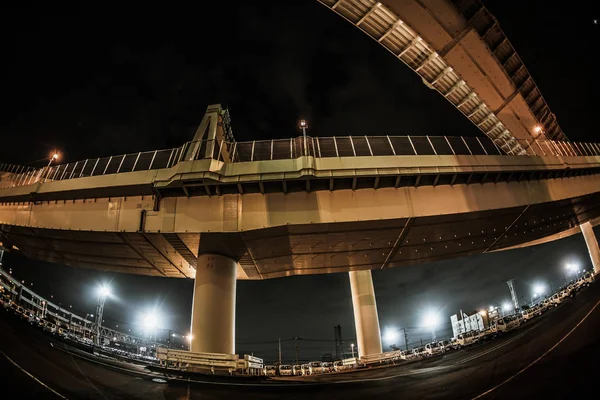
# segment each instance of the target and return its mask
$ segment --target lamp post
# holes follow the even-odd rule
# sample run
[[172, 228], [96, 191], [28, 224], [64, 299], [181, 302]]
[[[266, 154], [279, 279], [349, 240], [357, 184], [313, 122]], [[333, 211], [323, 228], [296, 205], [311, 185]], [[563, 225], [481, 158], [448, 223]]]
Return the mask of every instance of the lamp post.
[[355, 357], [354, 349], [355, 345], [353, 342], [351, 345], [352, 358], [356, 358]]
[[47, 167], [51, 167], [50, 166], [53, 161], [58, 159], [59, 158], [59, 154], [58, 153], [54, 153], [50, 158]]
[[308, 155], [307, 148], [307, 141], [306, 130], [308, 127], [307, 121], [303, 119], [303, 120], [300, 121], [300, 128], [302, 129], [303, 135], [303, 141], [304, 155]]

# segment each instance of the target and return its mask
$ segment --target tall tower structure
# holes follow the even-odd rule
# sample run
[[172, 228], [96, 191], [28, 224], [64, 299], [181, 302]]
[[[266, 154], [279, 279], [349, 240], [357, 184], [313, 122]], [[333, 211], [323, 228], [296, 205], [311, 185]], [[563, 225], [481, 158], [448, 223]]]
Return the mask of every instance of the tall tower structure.
[[519, 304], [518, 300], [514, 286], [514, 280], [512, 279], [506, 282], [510, 290], [511, 294], [512, 302], [516, 313], [519, 309]]

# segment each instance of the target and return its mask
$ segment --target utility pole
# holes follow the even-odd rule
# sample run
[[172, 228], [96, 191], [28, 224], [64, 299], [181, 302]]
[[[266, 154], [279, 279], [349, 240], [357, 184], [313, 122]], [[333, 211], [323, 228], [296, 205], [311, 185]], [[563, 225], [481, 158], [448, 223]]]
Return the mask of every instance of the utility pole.
[[404, 333], [405, 343], [406, 350], [408, 353], [409, 348], [408, 345], [408, 341], [409, 341], [407, 333], [406, 328], [402, 328], [402, 329]]
[[281, 344], [281, 340], [282, 339], [278, 338], [278, 347], [279, 361], [279, 365], [283, 364], [282, 363], [282, 357]]
[[423, 341], [421, 337], [420, 339], [421, 347], [423, 347]]
[[300, 364], [299, 363], [299, 345], [298, 343], [299, 337], [296, 337], [294, 338], [295, 342], [296, 360], [296, 365]]

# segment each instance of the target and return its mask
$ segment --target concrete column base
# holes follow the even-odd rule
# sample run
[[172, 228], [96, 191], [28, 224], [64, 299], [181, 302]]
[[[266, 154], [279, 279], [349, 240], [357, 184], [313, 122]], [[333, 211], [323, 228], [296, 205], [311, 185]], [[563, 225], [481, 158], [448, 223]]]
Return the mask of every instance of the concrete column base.
[[235, 310], [236, 288], [236, 261], [224, 256], [212, 254], [202, 254], [198, 258], [195, 281], [192, 310], [191, 331], [192, 336], [190, 350], [194, 352], [235, 354]]
[[600, 250], [599, 245], [592, 227], [591, 223], [589, 221], [579, 226], [583, 234], [590, 256], [595, 274], [600, 273]]
[[379, 323], [374, 290], [371, 271], [367, 270], [365, 271], [353, 271], [349, 272], [351, 290], [354, 315], [357, 339], [357, 344], [359, 357], [374, 354], [382, 353], [382, 347]]

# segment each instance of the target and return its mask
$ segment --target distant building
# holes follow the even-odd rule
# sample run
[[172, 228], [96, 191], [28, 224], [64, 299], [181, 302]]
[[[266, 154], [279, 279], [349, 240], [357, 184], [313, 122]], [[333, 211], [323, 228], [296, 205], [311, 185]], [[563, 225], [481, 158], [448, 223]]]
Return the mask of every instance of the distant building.
[[453, 333], [453, 337], [456, 338], [460, 334], [472, 331], [483, 331], [489, 327], [489, 316], [487, 311], [475, 312], [469, 315], [466, 314], [461, 311], [459, 313], [451, 316], [451, 322]]

